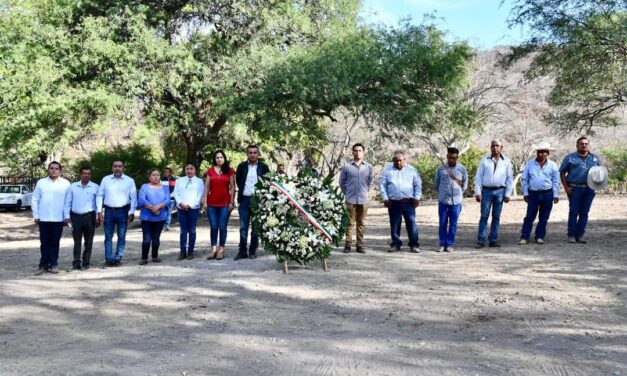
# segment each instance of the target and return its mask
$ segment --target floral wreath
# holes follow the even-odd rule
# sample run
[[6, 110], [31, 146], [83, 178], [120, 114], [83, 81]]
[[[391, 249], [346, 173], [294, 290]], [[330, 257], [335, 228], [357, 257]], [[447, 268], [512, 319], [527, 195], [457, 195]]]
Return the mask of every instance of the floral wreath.
[[302, 265], [314, 259], [324, 260], [329, 257], [333, 245], [337, 246], [344, 235], [348, 221], [348, 213], [344, 204], [344, 196], [338, 187], [333, 187], [330, 181], [324, 181], [311, 176], [292, 177], [288, 176], [272, 176], [260, 180], [256, 185], [256, 190], [252, 201], [253, 223], [265, 250], [276, 255], [278, 262], [295, 261]]

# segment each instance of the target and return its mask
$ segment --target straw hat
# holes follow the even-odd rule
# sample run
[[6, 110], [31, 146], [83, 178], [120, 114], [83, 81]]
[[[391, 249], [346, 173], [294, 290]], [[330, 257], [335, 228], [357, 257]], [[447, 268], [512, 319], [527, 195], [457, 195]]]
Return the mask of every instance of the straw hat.
[[542, 150], [554, 151], [557, 149], [552, 148], [550, 144], [550, 143], [543, 141], [533, 146], [533, 148], [535, 151]]
[[587, 178], [587, 183], [588, 187], [596, 191], [604, 189], [608, 186], [609, 182], [609, 176], [607, 168], [604, 166], [595, 166], [590, 168]]

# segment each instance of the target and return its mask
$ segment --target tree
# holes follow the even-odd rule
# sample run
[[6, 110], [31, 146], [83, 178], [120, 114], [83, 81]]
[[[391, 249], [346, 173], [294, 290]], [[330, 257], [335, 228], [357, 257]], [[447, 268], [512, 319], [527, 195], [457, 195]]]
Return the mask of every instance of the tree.
[[[252, 92], [251, 104], [256, 102], [256, 120], [266, 137], [288, 137], [295, 128], [312, 135], [321, 134], [319, 138], [325, 140], [326, 125], [321, 119], [329, 120], [333, 124], [337, 122], [336, 114], [348, 115], [356, 122], [361, 118], [375, 130], [398, 134], [410, 133], [417, 129], [427, 132], [434, 132], [443, 127], [442, 118], [466, 128], [469, 120], [477, 115], [468, 104], [456, 98], [467, 77], [469, 60], [472, 56], [472, 50], [464, 43], [449, 43], [444, 40], [443, 33], [432, 26], [403, 24], [398, 28], [374, 30], [363, 28], [354, 33], [347, 33], [311, 49], [294, 51], [285, 61], [270, 72], [259, 92]], [[335, 171], [336, 160], [329, 165], [329, 171]], [[346, 130], [346, 137], [350, 134], [350, 125]], [[342, 147], [348, 147], [345, 138]]]
[[[96, 51], [102, 58], [125, 54], [124, 52], [109, 46], [90, 45], [90, 37], [100, 25], [90, 23], [72, 31], [41, 21], [28, 5], [17, 2], [0, 5], [0, 123], [0, 145], [3, 151], [3, 160], [10, 168], [21, 169], [25, 167], [38, 168], [52, 155], [57, 154], [69, 145], [88, 135], [99, 126], [106, 115], [114, 112], [123, 106], [123, 98], [107, 88], [105, 81], [85, 80], [91, 73], [92, 62], [104, 60], [96, 58]], [[83, 48], [85, 44], [91, 48]], [[76, 55], [80, 50], [80, 58]]]
[[[241, 99], [252, 87], [257, 87], [265, 76], [265, 72], [289, 51], [307, 48], [333, 36], [336, 30], [355, 26], [359, 2], [355, 0], [232, 0], [212, 1], [188, 0], [161, 2], [146, 0], [120, 0], [104, 2], [75, 0], [25, 1], [11, 2], [2, 13], [3, 48], [1, 56], [15, 56], [14, 47], [23, 44], [36, 50], [24, 57], [23, 65], [6, 64], [0, 72], [4, 78], [16, 72], [28, 74], [28, 67], [42, 67], [41, 77], [50, 69], [56, 75], [48, 80], [53, 87], [39, 85], [40, 77], [32, 75], [34, 81], [22, 86], [25, 93], [36, 88], [44, 95], [52, 93], [46, 103], [68, 103], [50, 119], [33, 118], [33, 127], [45, 135], [51, 131], [73, 143], [78, 135], [91, 134], [95, 124], [112, 118], [123, 119], [137, 107], [141, 110], [147, 122], [167, 140], [178, 139], [186, 147], [185, 160], [201, 164], [207, 145], [228, 145], [233, 139], [225, 129], [239, 125], [246, 128], [251, 120]], [[20, 137], [25, 127], [18, 114], [33, 112], [40, 105], [29, 98], [21, 107], [0, 108], [1, 121], [5, 130], [3, 146]], [[23, 22], [26, 32], [21, 32], [7, 21], [14, 19]], [[16, 83], [4, 81], [10, 93], [19, 94]], [[44, 153], [54, 144], [34, 141]]]
[[510, 52], [502, 57], [501, 62], [506, 67], [526, 56], [532, 56], [533, 60], [525, 75], [528, 80], [547, 75], [555, 79], [555, 85], [547, 99], [553, 110], [545, 116], [545, 121], [563, 131], [591, 131], [596, 127], [615, 126], [619, 124], [618, 114], [627, 104], [627, 7], [624, 0], [517, 0], [515, 4], [509, 21], [510, 27], [520, 25], [530, 28], [531, 37], [521, 45], [512, 48]]

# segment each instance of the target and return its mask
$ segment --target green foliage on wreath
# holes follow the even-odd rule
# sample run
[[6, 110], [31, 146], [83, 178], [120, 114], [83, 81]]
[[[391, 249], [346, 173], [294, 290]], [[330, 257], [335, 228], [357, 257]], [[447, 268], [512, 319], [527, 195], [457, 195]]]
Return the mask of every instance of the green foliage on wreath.
[[[321, 180], [310, 176], [292, 177], [288, 176], [275, 176], [269, 175], [270, 179], [261, 179], [256, 186], [256, 191], [252, 201], [253, 223], [265, 250], [274, 254], [279, 262], [294, 261], [302, 265], [316, 259], [325, 259], [329, 257], [333, 245], [337, 246], [344, 235], [348, 222], [348, 213], [344, 204], [344, 196], [339, 188], [333, 186], [330, 182]], [[332, 236], [331, 243], [295, 208], [290, 203], [287, 196], [270, 186], [271, 178], [284, 186], [295, 196], [298, 201]]]

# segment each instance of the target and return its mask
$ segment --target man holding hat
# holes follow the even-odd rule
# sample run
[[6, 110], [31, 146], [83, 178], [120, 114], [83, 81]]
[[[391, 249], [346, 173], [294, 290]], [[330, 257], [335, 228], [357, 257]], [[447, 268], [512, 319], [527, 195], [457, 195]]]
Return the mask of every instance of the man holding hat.
[[577, 140], [577, 152], [569, 154], [564, 158], [559, 170], [562, 183], [569, 199], [568, 240], [571, 243], [586, 243], [584, 236], [585, 230], [588, 220], [588, 214], [595, 195], [595, 191], [605, 188], [608, 183], [608, 178], [607, 169], [601, 166], [601, 159], [596, 155], [589, 152], [589, 141], [587, 137], [583, 136]]
[[558, 167], [556, 163], [548, 159], [550, 152], [553, 150], [548, 142], [541, 142], [533, 148], [536, 150], [536, 158], [528, 161], [525, 166], [522, 175], [522, 189], [525, 202], [527, 202], [527, 211], [521, 231], [521, 238], [518, 244], [523, 245], [528, 244], [530, 237], [533, 223], [539, 211], [539, 220], [536, 227], [535, 236], [536, 243], [543, 244], [546, 233], [547, 224], [553, 205], [559, 202], [559, 174]]

